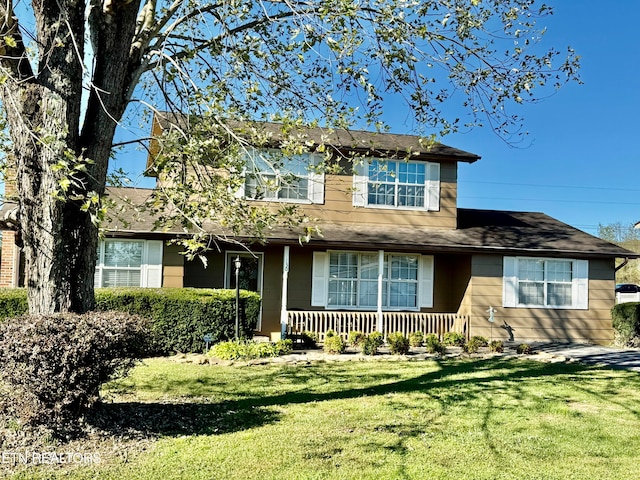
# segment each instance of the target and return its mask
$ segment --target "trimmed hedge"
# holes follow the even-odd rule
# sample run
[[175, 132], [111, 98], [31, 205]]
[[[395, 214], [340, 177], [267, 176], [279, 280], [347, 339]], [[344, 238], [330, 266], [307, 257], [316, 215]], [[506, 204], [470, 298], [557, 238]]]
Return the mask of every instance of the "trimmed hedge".
[[[235, 336], [235, 290], [185, 288], [181, 289], [113, 288], [96, 289], [96, 309], [100, 311], [119, 311], [142, 316], [152, 320], [151, 354], [165, 354], [176, 351], [183, 352], [203, 351], [205, 334], [211, 334], [211, 344], [231, 339]], [[241, 290], [240, 295], [240, 337], [251, 338], [257, 323], [260, 310], [260, 297], [257, 293]], [[28, 310], [25, 289], [1, 290], [0, 301], [0, 319], [25, 314]]]
[[0, 291], [0, 321], [5, 319], [23, 315], [28, 312], [27, 294], [24, 288], [9, 289], [1, 288]]
[[615, 305], [612, 310], [612, 322], [614, 330], [614, 344], [625, 347], [636, 347], [640, 346], [640, 303], [634, 302], [628, 302]]

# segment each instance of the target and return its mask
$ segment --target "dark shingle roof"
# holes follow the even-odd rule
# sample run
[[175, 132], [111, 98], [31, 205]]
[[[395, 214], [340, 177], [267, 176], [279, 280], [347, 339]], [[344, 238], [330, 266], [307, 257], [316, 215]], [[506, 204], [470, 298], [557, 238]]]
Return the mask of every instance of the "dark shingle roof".
[[[458, 229], [438, 229], [426, 227], [395, 227], [352, 224], [321, 224], [322, 237], [313, 238], [310, 244], [332, 248], [380, 248], [410, 251], [465, 253], [481, 252], [490, 253], [554, 256], [640, 258], [638, 254], [593, 236], [542, 213], [462, 209], [458, 209]], [[136, 213], [129, 207], [119, 216], [112, 215], [111, 223], [105, 226], [115, 235], [128, 234], [146, 236], [152, 233], [173, 236], [184, 232], [179, 228], [163, 232], [153, 232], [154, 216], [149, 212]], [[128, 198], [132, 204], [141, 204], [148, 199], [152, 191], [147, 189], [108, 188], [112, 198], [119, 203], [121, 198]], [[299, 234], [291, 229], [275, 229], [270, 231], [268, 242], [272, 244], [298, 244]]]
[[[481, 158], [480, 156], [436, 142], [425, 141], [422, 137], [402, 134], [380, 133], [357, 130], [333, 130], [319, 127], [296, 130], [289, 134], [298, 135], [316, 145], [329, 145], [341, 151], [352, 151], [363, 154], [379, 154], [383, 156], [412, 152], [412, 159], [433, 159], [453, 161], [459, 161], [471, 163]], [[282, 125], [277, 123], [263, 122], [244, 122], [230, 121], [225, 123], [242, 136], [243, 129], [246, 133], [253, 128], [267, 134], [273, 139], [270, 146], [278, 147], [283, 138]], [[187, 116], [165, 113], [159, 113], [154, 117], [158, 124], [163, 130], [169, 129], [173, 124], [185, 129]]]

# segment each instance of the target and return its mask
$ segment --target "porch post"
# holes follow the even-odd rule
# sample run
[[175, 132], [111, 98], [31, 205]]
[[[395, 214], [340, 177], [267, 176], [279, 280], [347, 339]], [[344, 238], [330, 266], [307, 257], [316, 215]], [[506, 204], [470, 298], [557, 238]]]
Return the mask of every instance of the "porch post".
[[377, 303], [377, 329], [380, 333], [384, 333], [383, 318], [382, 308], [383, 294], [383, 283], [384, 261], [384, 250], [378, 250], [378, 281], [377, 288], [378, 286]]
[[286, 335], [287, 324], [288, 320], [287, 306], [288, 286], [288, 277], [290, 257], [290, 246], [284, 246], [283, 257], [282, 287], [281, 302], [281, 339], [284, 339]]

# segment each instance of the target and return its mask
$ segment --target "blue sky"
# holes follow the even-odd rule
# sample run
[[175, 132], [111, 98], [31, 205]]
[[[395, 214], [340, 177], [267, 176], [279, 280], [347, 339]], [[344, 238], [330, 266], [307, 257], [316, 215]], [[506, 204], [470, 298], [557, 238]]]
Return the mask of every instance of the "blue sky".
[[[530, 133], [524, 146], [511, 147], [486, 128], [444, 137], [443, 143], [478, 154], [483, 158], [472, 165], [462, 164], [459, 170], [459, 206], [466, 208], [527, 211], [541, 211], [592, 234], [597, 234], [598, 225], [619, 222], [626, 224], [640, 220], [640, 184], [638, 172], [640, 153], [637, 144], [640, 110], [640, 50], [637, 46], [637, 20], [640, 16], [640, 3], [636, 0], [612, 0], [604, 10], [601, 0], [548, 0], [544, 2], [554, 7], [555, 14], [540, 21], [539, 25], [548, 27], [543, 45], [564, 51], [566, 46], [572, 46], [581, 57], [583, 85], [571, 84], [540, 103], [524, 106], [516, 112], [525, 117], [525, 127]], [[392, 131], [399, 133], [413, 133], [401, 122], [392, 123]], [[154, 186], [150, 178], [137, 181], [139, 186]]]
[[483, 159], [473, 164], [459, 166], [459, 206], [467, 208], [500, 209], [527, 211], [541, 211], [592, 234], [596, 234], [598, 225], [617, 222], [632, 223], [640, 220], [640, 150], [638, 146], [640, 121], [640, 51], [637, 38], [637, 23], [640, 16], [640, 3], [636, 0], [614, 0], [604, 9], [600, 0], [552, 0], [545, 2], [554, 7], [555, 15], [541, 21], [548, 26], [545, 44], [562, 50], [570, 44], [581, 57], [581, 75], [584, 85], [570, 84], [541, 103], [525, 106], [520, 112], [525, 118], [526, 129], [530, 132], [528, 148], [511, 148], [489, 131], [478, 130], [446, 137], [444, 143], [479, 154]]

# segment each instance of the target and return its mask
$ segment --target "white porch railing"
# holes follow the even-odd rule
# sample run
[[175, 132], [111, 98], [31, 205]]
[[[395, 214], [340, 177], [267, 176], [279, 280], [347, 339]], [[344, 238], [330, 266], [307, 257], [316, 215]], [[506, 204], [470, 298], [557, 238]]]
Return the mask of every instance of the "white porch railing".
[[331, 329], [346, 340], [350, 331], [357, 331], [368, 334], [374, 331], [380, 331], [386, 337], [388, 333], [401, 332], [405, 335], [418, 331], [428, 334], [432, 333], [437, 335], [441, 340], [444, 333], [453, 331], [467, 335], [469, 316], [453, 313], [390, 312], [383, 312], [381, 328], [378, 324], [378, 312], [343, 311], [287, 311], [287, 334], [293, 334], [307, 332], [315, 333], [320, 342], [324, 341], [325, 333]]

